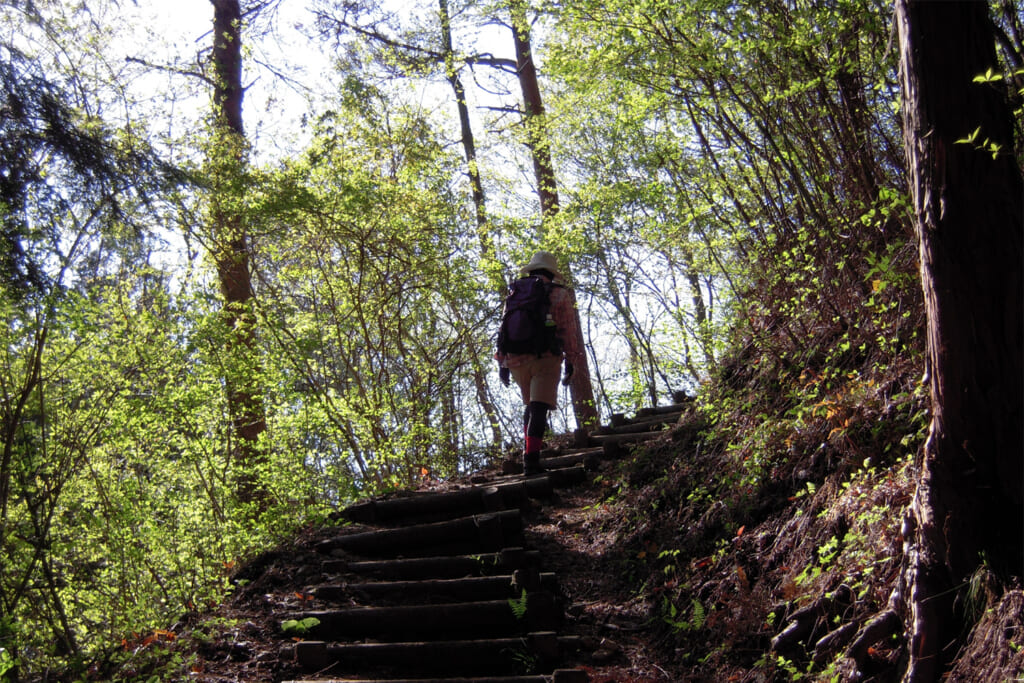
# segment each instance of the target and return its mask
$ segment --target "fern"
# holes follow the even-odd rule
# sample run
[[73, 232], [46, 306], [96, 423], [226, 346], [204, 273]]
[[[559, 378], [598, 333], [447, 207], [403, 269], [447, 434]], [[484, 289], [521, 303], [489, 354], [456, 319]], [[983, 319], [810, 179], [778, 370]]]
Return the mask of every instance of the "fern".
[[692, 602], [693, 610], [693, 614], [690, 621], [691, 630], [698, 630], [703, 627], [706, 620], [706, 611], [700, 601], [694, 599]]
[[510, 598], [508, 602], [516, 619], [520, 620], [524, 618], [527, 610], [527, 593], [525, 589], [523, 589], [520, 598]]
[[695, 598], [692, 602], [692, 613], [689, 619], [677, 619], [679, 615], [679, 611], [677, 607], [666, 599], [666, 604], [665, 611], [668, 613], [663, 618], [665, 622], [671, 626], [677, 631], [696, 631], [703, 627], [707, 617], [706, 611], [702, 604]]

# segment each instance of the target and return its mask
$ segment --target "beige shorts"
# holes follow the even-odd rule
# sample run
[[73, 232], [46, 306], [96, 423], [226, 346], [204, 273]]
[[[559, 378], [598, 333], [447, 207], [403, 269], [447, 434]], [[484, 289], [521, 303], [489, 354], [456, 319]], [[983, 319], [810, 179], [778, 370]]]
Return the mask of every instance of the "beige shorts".
[[524, 405], [536, 401], [544, 402], [552, 409], [557, 408], [557, 397], [561, 371], [562, 360], [560, 356], [546, 354], [540, 357], [532, 356], [517, 356], [514, 361], [509, 363], [511, 375], [520, 388]]

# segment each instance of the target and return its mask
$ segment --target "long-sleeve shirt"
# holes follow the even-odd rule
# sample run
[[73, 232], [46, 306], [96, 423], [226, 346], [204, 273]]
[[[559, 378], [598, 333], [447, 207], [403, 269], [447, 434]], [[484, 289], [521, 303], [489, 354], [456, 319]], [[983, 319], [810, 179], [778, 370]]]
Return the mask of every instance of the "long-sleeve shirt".
[[556, 334], [560, 340], [564, 360], [578, 367], [582, 360], [581, 336], [578, 325], [578, 319], [573, 292], [563, 286], [555, 285], [551, 290], [550, 296], [552, 317], [556, 324]]

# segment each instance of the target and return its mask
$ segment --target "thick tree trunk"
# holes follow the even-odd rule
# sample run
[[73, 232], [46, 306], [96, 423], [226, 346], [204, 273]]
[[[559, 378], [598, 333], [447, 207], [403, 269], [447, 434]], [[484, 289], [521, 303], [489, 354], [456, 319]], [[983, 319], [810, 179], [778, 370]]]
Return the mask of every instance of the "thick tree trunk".
[[[896, 13], [900, 39], [905, 139], [920, 246], [921, 272], [928, 318], [928, 375], [933, 411], [918, 488], [910, 513], [905, 577], [911, 617], [911, 657], [905, 681], [935, 681], [960, 631], [953, 613], [956, 590], [982, 561], [996, 569], [1020, 574], [1024, 386], [1024, 298], [1022, 292], [1024, 185], [1013, 155], [1013, 130], [1008, 103], [999, 84], [973, 83], [974, 77], [997, 67], [987, 3], [896, 0]], [[1002, 146], [997, 151], [985, 141]]]
[[541, 208], [542, 217], [546, 220], [555, 215], [559, 209], [559, 199], [556, 179], [544, 124], [544, 109], [540, 91], [536, 67], [532, 57], [532, 52], [530, 28], [524, 0], [512, 0], [510, 4], [518, 76], [523, 98], [527, 143], [531, 151]]
[[214, 10], [214, 38], [212, 56], [214, 79], [213, 107], [214, 113], [214, 142], [211, 153], [214, 183], [211, 215], [213, 253], [223, 299], [225, 321], [228, 332], [227, 395], [234, 437], [233, 466], [237, 474], [239, 497], [249, 502], [263, 496], [257, 490], [257, 469], [263, 460], [257, 441], [266, 428], [263, 401], [255, 385], [256, 369], [254, 332], [255, 320], [252, 308], [254, 294], [250, 276], [248, 235], [237, 207], [237, 193], [232, 189], [246, 163], [246, 144], [242, 115], [242, 99], [241, 11], [239, 0], [211, 0]]
[[[521, 88], [524, 105], [524, 122], [527, 132], [527, 142], [531, 152], [541, 207], [542, 223], [546, 225], [559, 212], [559, 201], [557, 183], [544, 124], [544, 111], [535, 64], [532, 58], [530, 28], [526, 12], [526, 3], [522, 0], [511, 0], [510, 6], [517, 63], [518, 78]], [[591, 381], [588, 358], [583, 353], [583, 358], [575, 370], [569, 386], [578, 427], [592, 429], [598, 425], [599, 419]], [[586, 349], [578, 309], [573, 305], [576, 312], [579, 348]]]

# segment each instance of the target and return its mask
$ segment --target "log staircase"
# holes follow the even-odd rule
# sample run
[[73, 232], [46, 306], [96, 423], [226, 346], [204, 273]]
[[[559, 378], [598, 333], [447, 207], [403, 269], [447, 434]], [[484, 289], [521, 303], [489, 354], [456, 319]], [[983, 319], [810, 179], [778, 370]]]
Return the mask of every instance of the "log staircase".
[[[565, 597], [555, 574], [544, 571], [544, 558], [525, 541], [532, 504], [551, 497], [557, 489], [576, 486], [609, 461], [626, 456], [631, 445], [659, 436], [680, 418], [686, 398], [679, 396], [673, 405], [641, 410], [632, 418], [616, 415], [593, 435], [577, 432], [571, 447], [543, 451], [541, 464], [547, 472], [527, 478], [513, 471], [475, 476], [464, 488], [361, 502], [342, 511], [341, 516], [351, 523], [335, 537], [321, 542], [323, 583], [312, 591], [305, 610], [281, 616], [303, 632], [301, 640], [283, 645], [286, 657], [292, 658], [307, 677], [287, 683], [587, 683], [587, 671], [571, 666], [590, 645], [588, 639], [566, 633]], [[282, 632], [282, 639], [296, 635]]]

